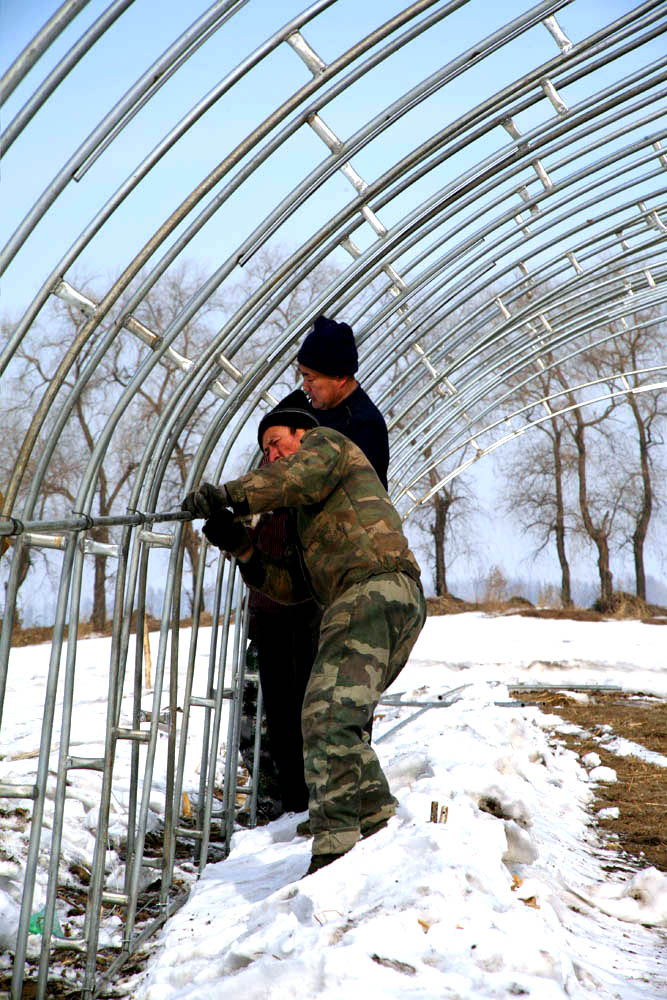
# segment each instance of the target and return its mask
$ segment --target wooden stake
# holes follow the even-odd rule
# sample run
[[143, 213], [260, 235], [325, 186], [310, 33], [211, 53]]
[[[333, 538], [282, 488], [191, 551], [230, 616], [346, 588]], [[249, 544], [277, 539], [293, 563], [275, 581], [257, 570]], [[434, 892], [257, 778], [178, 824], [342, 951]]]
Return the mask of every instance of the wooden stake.
[[431, 801], [430, 821], [437, 824], [438, 818], [438, 801]]
[[152, 675], [152, 664], [149, 640], [148, 629], [146, 620], [144, 617], [143, 630], [144, 664], [145, 668], [145, 685], [147, 690], [152, 689], [151, 673]]

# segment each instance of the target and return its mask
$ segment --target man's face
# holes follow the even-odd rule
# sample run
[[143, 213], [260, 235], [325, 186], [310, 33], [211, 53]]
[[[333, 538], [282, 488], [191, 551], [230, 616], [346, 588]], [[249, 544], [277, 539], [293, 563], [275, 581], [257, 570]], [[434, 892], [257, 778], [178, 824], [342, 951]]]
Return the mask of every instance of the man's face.
[[326, 410], [334, 407], [341, 401], [346, 383], [345, 377], [326, 375], [299, 364], [298, 368], [303, 381], [303, 390], [308, 396], [313, 408]]
[[297, 429], [293, 431], [288, 427], [277, 425], [266, 429], [262, 437], [263, 452], [267, 462], [272, 463], [278, 459], [287, 457], [299, 450], [304, 429]]

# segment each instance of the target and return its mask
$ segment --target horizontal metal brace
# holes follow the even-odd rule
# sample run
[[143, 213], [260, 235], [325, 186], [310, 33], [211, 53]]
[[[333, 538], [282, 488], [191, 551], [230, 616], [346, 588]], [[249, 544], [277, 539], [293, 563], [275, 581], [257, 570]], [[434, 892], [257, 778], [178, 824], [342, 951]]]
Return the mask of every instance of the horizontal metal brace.
[[163, 860], [160, 858], [148, 857], [144, 857], [140, 860], [143, 867], [157, 869], [162, 869], [163, 865]]
[[147, 545], [154, 547], [171, 548], [174, 540], [174, 535], [170, 533], [160, 533], [142, 529], [138, 534], [139, 540]]
[[652, 211], [649, 217], [655, 228], [663, 232], [667, 232], [667, 227], [660, 217], [657, 211]]
[[662, 221], [656, 210], [648, 209], [643, 201], [639, 201], [637, 204], [648, 225], [662, 232], [667, 232], [667, 226]]
[[367, 189], [369, 185], [361, 177], [348, 161], [341, 166], [340, 172], [344, 175], [359, 194], [363, 194]]
[[105, 766], [105, 762], [104, 758], [94, 758], [72, 757], [68, 757], [66, 763], [67, 770], [77, 769], [103, 771]]
[[52, 937], [50, 944], [55, 950], [69, 950], [81, 953], [85, 953], [88, 947], [88, 943], [85, 939], [77, 938], [60, 938]]
[[[191, 706], [210, 708], [215, 708], [216, 703], [215, 700], [215, 692], [212, 697], [209, 698], [193, 696], [190, 700]], [[234, 695], [234, 689], [230, 688], [224, 688], [222, 692], [222, 699], [231, 699]]]
[[129, 898], [127, 894], [110, 891], [103, 891], [101, 896], [102, 902], [111, 905], [127, 906], [129, 902]]
[[584, 269], [579, 263], [574, 253], [570, 251], [566, 253], [566, 256], [575, 270], [578, 275], [584, 273]]
[[99, 555], [111, 558], [118, 558], [119, 551], [119, 547], [115, 544], [98, 542], [92, 539], [85, 537], [78, 542], [86, 555]]
[[214, 709], [216, 704], [215, 699], [213, 698], [208, 698], [192, 696], [190, 700], [190, 705], [196, 707], [201, 707], [205, 708]]
[[0, 783], [0, 798], [16, 798], [37, 799], [38, 795], [38, 789], [36, 785], [17, 785]]
[[[53, 288], [53, 294], [70, 305], [79, 310], [88, 317], [96, 315], [98, 304], [80, 292], [63, 279]], [[157, 349], [162, 342], [162, 337], [147, 327], [132, 315], [122, 317], [121, 327], [126, 330], [147, 346], [153, 350]], [[181, 372], [188, 373], [194, 362], [182, 355], [170, 346], [166, 350], [160, 359], [162, 364], [167, 357]], [[228, 389], [217, 380], [210, 385], [211, 391], [220, 398], [226, 399], [230, 394]], [[223, 358], [219, 356], [218, 361], [235, 379], [240, 380], [242, 373]]]
[[287, 37], [286, 41], [299, 56], [314, 76], [322, 75], [326, 68], [326, 64], [312, 48], [299, 31], [295, 31]]
[[194, 839], [201, 839], [203, 835], [202, 830], [193, 828], [181, 827], [176, 827], [175, 832], [176, 836], [181, 836], [188, 837]]
[[504, 318], [508, 319], [512, 316], [510, 312], [502, 301], [501, 297], [497, 295], [495, 300]]
[[530, 236], [532, 235], [532, 232], [527, 224], [525, 223], [521, 214], [517, 213], [514, 217], [516, 222], [524, 233], [525, 235]]
[[510, 136], [516, 140], [520, 140], [522, 138], [522, 134], [511, 117], [508, 117], [501, 122], [503, 128], [507, 131]]
[[557, 21], [555, 16], [551, 15], [542, 22], [554, 39], [563, 54], [567, 53], [573, 48], [573, 44], [569, 38], [565, 35]]
[[69, 305], [77, 309], [88, 317], [95, 315], [98, 305], [63, 279], [53, 288], [53, 294]]
[[[36, 532], [23, 532], [23, 543], [36, 548], [43, 548], [63, 550], [67, 547], [68, 539], [67, 535], [57, 535], [43, 534]], [[114, 558], [118, 558], [118, 545], [101, 543], [85, 537], [82, 544], [84, 554], [99, 555]]]
[[660, 141], [657, 140], [652, 144], [654, 149], [659, 155], [659, 160], [663, 167], [667, 168], [667, 155], [664, 151]]
[[[535, 158], [531, 164], [546, 191], [552, 188], [553, 184], [549, 177], [547, 172], [539, 158]], [[508, 117], [501, 122], [503, 127], [514, 140], [520, 143], [523, 138], [522, 134], [512, 118]]]
[[[379, 219], [372, 209], [365, 205], [361, 209], [361, 214], [371, 227], [376, 234], [381, 238], [387, 235], [387, 229]], [[389, 266], [383, 268], [387, 274], [389, 271]]]
[[117, 728], [113, 731], [116, 739], [129, 740], [144, 743], [148, 743], [150, 739], [150, 733], [146, 731]]
[[343, 249], [355, 260], [359, 258], [362, 252], [352, 240], [348, 237], [341, 241], [339, 245]]
[[556, 89], [553, 84], [549, 79], [546, 78], [540, 81], [541, 86], [545, 94], [559, 115], [565, 115], [569, 113], [568, 107], [560, 97]]
[[343, 145], [341, 141], [317, 113], [313, 113], [308, 119], [308, 123], [316, 134], [324, 143], [332, 153], [337, 153], [341, 150]]

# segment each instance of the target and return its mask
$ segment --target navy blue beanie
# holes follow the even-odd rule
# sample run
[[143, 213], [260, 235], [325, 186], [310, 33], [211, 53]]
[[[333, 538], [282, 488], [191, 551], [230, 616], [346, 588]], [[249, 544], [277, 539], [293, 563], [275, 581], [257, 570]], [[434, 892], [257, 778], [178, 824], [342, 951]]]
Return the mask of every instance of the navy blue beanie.
[[320, 424], [313, 412], [307, 396], [302, 390], [297, 389], [286, 396], [268, 413], [261, 420], [258, 429], [258, 442], [261, 450], [263, 446], [263, 436], [266, 429], [276, 425], [306, 429], [312, 429]]
[[347, 323], [340, 323], [320, 315], [314, 322], [313, 330], [306, 336], [297, 355], [297, 361], [312, 370], [331, 376], [356, 374], [358, 368], [358, 356], [352, 328]]

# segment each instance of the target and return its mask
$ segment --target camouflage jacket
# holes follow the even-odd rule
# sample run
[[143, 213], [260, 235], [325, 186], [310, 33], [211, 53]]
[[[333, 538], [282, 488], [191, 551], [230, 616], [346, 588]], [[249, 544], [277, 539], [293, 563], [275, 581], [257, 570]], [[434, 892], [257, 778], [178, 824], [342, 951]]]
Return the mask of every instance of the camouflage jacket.
[[400, 571], [419, 581], [420, 571], [402, 530], [400, 518], [372, 467], [358, 447], [336, 430], [319, 427], [306, 432], [296, 453], [224, 484], [233, 503], [248, 507], [251, 514], [260, 513], [282, 507], [295, 508], [298, 560], [286, 553], [286, 559], [276, 560], [256, 550], [251, 559], [239, 567], [246, 582], [281, 603], [298, 603], [312, 595], [324, 607], [351, 585], [378, 574]]

